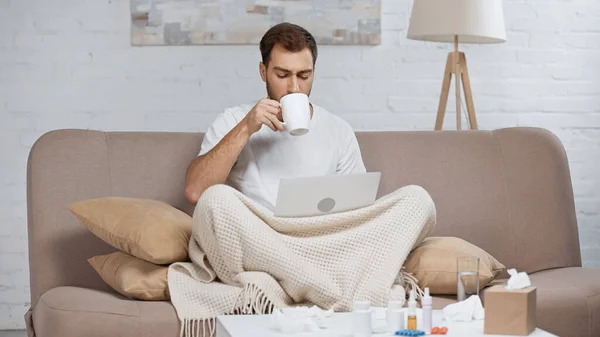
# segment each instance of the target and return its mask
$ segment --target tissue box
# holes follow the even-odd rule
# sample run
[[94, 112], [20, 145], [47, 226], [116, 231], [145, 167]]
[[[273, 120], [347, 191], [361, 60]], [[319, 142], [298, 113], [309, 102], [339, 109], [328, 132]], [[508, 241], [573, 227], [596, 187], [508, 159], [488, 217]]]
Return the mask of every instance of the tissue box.
[[535, 330], [537, 325], [536, 318], [536, 287], [531, 286], [520, 289], [510, 290], [506, 289], [504, 285], [496, 285], [486, 290], [484, 294], [484, 310], [485, 314], [484, 321], [484, 334], [509, 335], [519, 335], [524, 336], [528, 335]]

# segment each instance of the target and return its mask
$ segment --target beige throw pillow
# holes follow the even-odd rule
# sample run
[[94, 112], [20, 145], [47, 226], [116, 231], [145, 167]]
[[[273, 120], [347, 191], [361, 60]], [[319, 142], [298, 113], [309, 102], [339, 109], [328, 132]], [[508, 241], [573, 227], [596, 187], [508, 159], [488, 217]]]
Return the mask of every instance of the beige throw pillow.
[[163, 266], [155, 265], [122, 252], [116, 252], [110, 254], [97, 256], [87, 259], [90, 264], [107, 284], [122, 295], [135, 299], [142, 300], [159, 301], [170, 300], [168, 288], [167, 277], [168, 266]]
[[188, 260], [188, 244], [192, 229], [192, 217], [170, 205], [160, 201], [145, 199], [118, 197], [105, 197], [72, 203], [68, 205], [68, 209], [94, 234], [112, 246], [126, 253], [155, 264], [169, 264]]
[[419, 282], [419, 287], [424, 288], [429, 287], [430, 293], [441, 295], [451, 295], [457, 293], [457, 257], [479, 257], [479, 274], [480, 288], [484, 287], [500, 274], [505, 269], [504, 265], [482, 249], [462, 239], [454, 237], [428, 237], [421, 244], [410, 253], [406, 260], [404, 265], [406, 271], [413, 274]]

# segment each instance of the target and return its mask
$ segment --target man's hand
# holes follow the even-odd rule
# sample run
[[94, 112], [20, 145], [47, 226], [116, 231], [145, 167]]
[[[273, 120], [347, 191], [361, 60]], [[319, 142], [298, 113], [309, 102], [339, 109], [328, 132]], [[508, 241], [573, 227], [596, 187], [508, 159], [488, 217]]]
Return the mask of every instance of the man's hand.
[[263, 98], [257, 103], [241, 122], [246, 123], [247, 129], [250, 135], [260, 130], [263, 124], [275, 131], [283, 131], [284, 127], [277, 117], [280, 111], [280, 103], [274, 100]]

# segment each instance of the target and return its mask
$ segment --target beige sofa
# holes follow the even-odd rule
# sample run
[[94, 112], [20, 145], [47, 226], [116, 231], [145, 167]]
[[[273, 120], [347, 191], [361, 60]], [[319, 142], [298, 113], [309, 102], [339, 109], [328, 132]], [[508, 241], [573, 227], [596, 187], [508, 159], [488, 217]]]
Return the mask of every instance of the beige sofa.
[[[406, 184], [419, 184], [429, 191], [437, 206], [438, 221], [434, 236], [458, 236], [480, 246], [508, 267], [529, 272], [534, 285], [538, 287], [537, 318], [540, 327], [561, 336], [600, 337], [600, 269], [582, 268], [570, 173], [564, 149], [558, 139], [546, 130], [531, 128], [511, 128], [493, 131], [358, 132], [358, 137], [367, 170], [383, 172], [379, 196]], [[27, 175], [28, 217], [31, 287], [31, 308], [25, 316], [29, 335], [42, 337], [97, 336], [144, 336], [177, 337], [180, 330], [175, 311], [170, 302], [139, 302], [122, 297], [106, 286], [86, 261], [89, 257], [115, 250], [88, 232], [65, 207], [70, 202], [111, 195], [160, 199], [191, 214], [193, 206], [184, 199], [184, 176], [187, 165], [197, 155], [202, 137], [201, 133], [170, 133], [104, 132], [85, 130], [59, 130], [42, 135], [30, 152]], [[452, 296], [435, 296], [434, 307], [441, 308], [455, 300]]]

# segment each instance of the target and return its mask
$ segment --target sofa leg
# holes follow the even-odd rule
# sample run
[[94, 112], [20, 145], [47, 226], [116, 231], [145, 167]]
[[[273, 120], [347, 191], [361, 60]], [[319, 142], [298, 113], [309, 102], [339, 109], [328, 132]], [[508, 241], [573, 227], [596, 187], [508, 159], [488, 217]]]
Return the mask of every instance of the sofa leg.
[[33, 325], [32, 311], [31, 308], [25, 313], [24, 319], [25, 317], [26, 328], [28, 337], [35, 337], [35, 333]]

